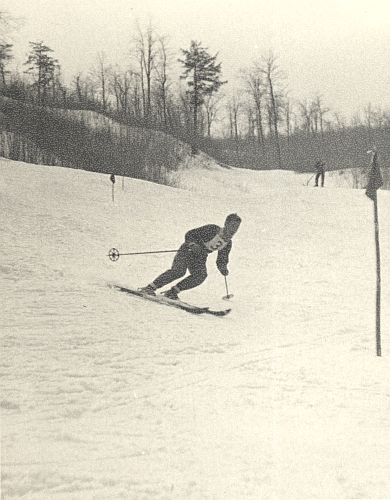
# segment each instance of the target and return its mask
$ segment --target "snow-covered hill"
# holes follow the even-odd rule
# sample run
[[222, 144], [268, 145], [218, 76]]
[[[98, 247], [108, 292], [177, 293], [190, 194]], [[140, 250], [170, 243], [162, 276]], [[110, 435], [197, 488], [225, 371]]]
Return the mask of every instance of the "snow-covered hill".
[[[137, 180], [117, 180], [113, 204], [109, 176], [62, 168], [38, 166], [0, 160], [1, 220], [0, 280], [2, 297], [1, 332], [2, 499], [55, 500], [170, 499], [306, 499], [389, 498], [390, 486], [390, 306], [390, 193], [379, 192], [382, 257], [382, 358], [375, 357], [375, 259], [371, 203], [361, 190], [333, 189], [330, 175], [324, 190], [304, 186], [309, 177], [285, 172], [259, 172], [213, 167], [200, 169], [193, 165], [180, 173], [177, 189]], [[199, 317], [118, 293], [108, 287], [109, 283], [142, 286], [168, 267], [174, 254], [123, 256], [115, 264], [106, 257], [111, 246], [123, 252], [176, 249], [188, 229], [207, 223], [221, 224], [229, 212], [238, 212], [244, 221], [234, 240], [228, 280], [233, 311], [225, 318]], [[197, 304], [224, 305], [225, 283], [209, 257], [209, 279], [200, 287], [182, 294], [184, 300]]]

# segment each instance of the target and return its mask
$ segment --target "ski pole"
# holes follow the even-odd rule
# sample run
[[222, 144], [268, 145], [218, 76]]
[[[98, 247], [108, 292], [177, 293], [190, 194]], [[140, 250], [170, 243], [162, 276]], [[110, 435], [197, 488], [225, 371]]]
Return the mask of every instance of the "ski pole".
[[308, 186], [308, 185], [311, 180], [315, 175], [317, 173], [313, 173], [311, 177], [310, 177], [306, 183], [306, 186]]
[[221, 297], [225, 300], [228, 300], [234, 296], [233, 294], [229, 294], [227, 280], [226, 276], [224, 276], [225, 281], [226, 295], [227, 296]]
[[139, 252], [121, 253], [115, 248], [113, 248], [109, 250], [108, 255], [111, 261], [116, 261], [118, 260], [120, 256], [129, 255], [141, 255], [148, 254], [167, 253], [171, 253], [179, 251], [177, 250], [171, 250], [151, 251]]

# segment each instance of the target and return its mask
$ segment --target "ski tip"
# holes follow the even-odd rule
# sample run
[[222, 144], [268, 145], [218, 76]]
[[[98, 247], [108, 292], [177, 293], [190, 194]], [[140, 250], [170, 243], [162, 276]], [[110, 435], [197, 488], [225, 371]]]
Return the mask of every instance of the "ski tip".
[[208, 314], [209, 313], [215, 316], [221, 316], [219, 317], [225, 316], [230, 313], [232, 309], [230, 307], [229, 309], [223, 310], [214, 311], [212, 310], [208, 310]]

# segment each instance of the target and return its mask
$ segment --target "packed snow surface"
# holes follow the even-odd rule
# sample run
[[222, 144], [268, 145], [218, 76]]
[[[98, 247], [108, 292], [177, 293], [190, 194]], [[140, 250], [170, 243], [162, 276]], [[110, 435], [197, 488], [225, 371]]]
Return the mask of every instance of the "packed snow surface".
[[[0, 163], [0, 218], [1, 244], [0, 279], [2, 299], [1, 336], [2, 499], [55, 500], [166, 499], [369, 499], [390, 497], [390, 193], [379, 191], [380, 230], [382, 269], [382, 358], [375, 355], [375, 253], [372, 202], [359, 190], [336, 186], [335, 176], [327, 176], [325, 189], [305, 186], [309, 176], [280, 171], [266, 172], [218, 168], [188, 168], [177, 175], [178, 189], [137, 180], [116, 178], [113, 203], [109, 176], [77, 170], [24, 164], [2, 159]], [[232, 313], [224, 318], [195, 315], [116, 292], [107, 285], [144, 286], [170, 266], [174, 253], [120, 257], [116, 263], [107, 258], [109, 248], [116, 247], [121, 253], [178, 249], [187, 230], [210, 222], [222, 225], [226, 215], [236, 211], [243, 219], [230, 256], [228, 283]], [[209, 277], [201, 287], [182, 293], [182, 299], [194, 304], [226, 308], [224, 279], [216, 269], [214, 253], [208, 260]]]

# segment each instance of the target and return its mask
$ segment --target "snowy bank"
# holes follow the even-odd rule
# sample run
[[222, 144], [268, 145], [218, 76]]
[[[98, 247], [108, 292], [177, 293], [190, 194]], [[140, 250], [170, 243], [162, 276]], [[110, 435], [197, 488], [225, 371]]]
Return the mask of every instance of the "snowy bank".
[[[0, 160], [1, 224], [2, 239], [0, 273], [3, 309], [0, 321], [2, 340], [2, 498], [38, 500], [185, 499], [306, 499], [389, 498], [390, 486], [390, 332], [390, 226], [390, 193], [379, 191], [382, 254], [383, 358], [375, 357], [375, 260], [371, 203], [362, 190], [304, 187], [306, 177], [283, 171], [265, 172], [210, 167], [182, 170], [178, 189], [130, 179], [115, 184], [115, 204], [111, 198], [111, 184], [107, 175]], [[229, 266], [232, 313], [225, 318], [199, 317], [115, 292], [106, 285], [143, 286], [171, 264], [172, 254], [121, 257], [115, 264], [106, 255], [111, 246], [123, 252], [174, 249], [180, 245], [186, 230], [207, 223], [221, 224], [229, 212], [239, 212], [244, 222], [235, 238]], [[194, 304], [223, 305], [224, 281], [210, 256], [208, 280], [200, 287], [182, 296]]]

